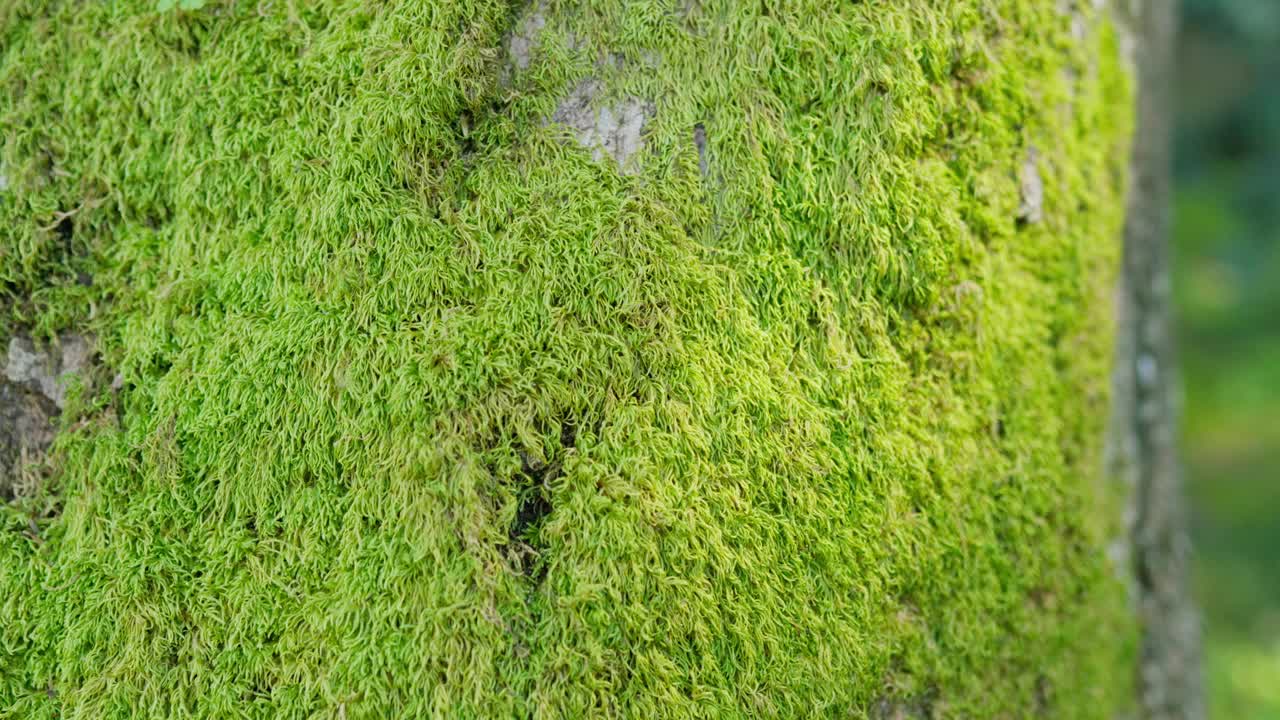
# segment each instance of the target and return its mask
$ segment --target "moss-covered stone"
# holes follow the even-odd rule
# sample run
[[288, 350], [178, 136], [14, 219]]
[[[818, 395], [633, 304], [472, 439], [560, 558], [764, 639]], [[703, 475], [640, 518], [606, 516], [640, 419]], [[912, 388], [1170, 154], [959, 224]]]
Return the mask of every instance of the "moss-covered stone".
[[0, 704], [14, 717], [1109, 717], [1130, 695], [1131, 627], [1104, 545], [1119, 524], [1100, 463], [1130, 100], [1111, 25], [1088, 6], [1026, 0], [548, 2], [528, 7], [490, 0], [212, 2], [202, 10], [158, 13], [146, 4], [14, 1], [0, 6], [0, 267], [7, 333], [92, 332], [117, 383], [69, 398], [46, 484], [0, 514]]

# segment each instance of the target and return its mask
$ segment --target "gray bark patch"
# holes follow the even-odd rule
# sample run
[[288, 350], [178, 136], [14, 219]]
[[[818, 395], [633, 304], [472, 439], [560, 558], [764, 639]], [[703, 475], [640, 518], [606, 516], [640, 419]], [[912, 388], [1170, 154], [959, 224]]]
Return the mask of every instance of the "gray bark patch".
[[629, 161], [643, 147], [643, 129], [656, 110], [653, 104], [635, 96], [628, 96], [613, 104], [603, 105], [597, 101], [603, 89], [601, 83], [593, 78], [587, 78], [578, 84], [560, 103], [551, 118], [552, 122], [565, 125], [572, 129], [579, 144], [583, 147], [592, 150], [593, 159], [600, 161], [606, 154], [614, 159], [623, 172], [635, 172], [636, 168]]
[[89, 382], [94, 352], [93, 337], [66, 332], [53, 347], [41, 348], [26, 337], [14, 336], [10, 340], [0, 381], [0, 498], [22, 497], [30, 490], [26, 468], [44, 457], [55, 436], [57, 419], [65, 405], [71, 379], [77, 375], [85, 382]]
[[922, 698], [902, 699], [883, 697], [875, 702], [871, 709], [870, 717], [874, 720], [926, 720], [933, 717], [933, 696], [920, 697]]
[[32, 491], [24, 477], [23, 467], [43, 457], [55, 435], [54, 420], [58, 413], [57, 407], [40, 393], [31, 391], [22, 385], [11, 383], [0, 377], [0, 501], [27, 495]]
[[39, 349], [30, 339], [16, 336], [10, 339], [5, 370], [5, 376], [9, 383], [26, 386], [32, 390], [37, 391], [61, 409], [65, 406], [66, 394], [71, 376], [84, 375], [90, 366], [93, 351], [90, 339], [79, 334], [64, 334], [55, 348]]
[[524, 70], [529, 67], [533, 49], [537, 45], [540, 35], [546, 24], [543, 4], [538, 4], [529, 10], [522, 19], [515, 31], [511, 34], [508, 40], [508, 48], [512, 64], [519, 70]]
[[1039, 153], [1035, 148], [1031, 147], [1019, 171], [1019, 181], [1021, 200], [1017, 216], [1020, 222], [1030, 224], [1042, 222], [1043, 215], [1044, 188], [1038, 165]]

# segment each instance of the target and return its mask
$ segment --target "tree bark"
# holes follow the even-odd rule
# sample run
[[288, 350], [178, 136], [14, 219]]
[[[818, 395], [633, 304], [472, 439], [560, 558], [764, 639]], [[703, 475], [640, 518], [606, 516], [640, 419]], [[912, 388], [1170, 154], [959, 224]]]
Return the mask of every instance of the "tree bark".
[[1114, 392], [1115, 414], [1110, 441], [1114, 475], [1124, 478], [1131, 493], [1129, 516], [1133, 587], [1142, 636], [1138, 686], [1143, 717], [1153, 720], [1194, 720], [1205, 717], [1201, 677], [1199, 619], [1189, 590], [1190, 549], [1176, 441], [1178, 432], [1177, 367], [1171, 322], [1170, 233], [1173, 54], [1177, 9], [1176, 2], [1158, 0], [1132, 3], [1130, 15], [1137, 74], [1137, 130], [1133, 145], [1119, 314]]

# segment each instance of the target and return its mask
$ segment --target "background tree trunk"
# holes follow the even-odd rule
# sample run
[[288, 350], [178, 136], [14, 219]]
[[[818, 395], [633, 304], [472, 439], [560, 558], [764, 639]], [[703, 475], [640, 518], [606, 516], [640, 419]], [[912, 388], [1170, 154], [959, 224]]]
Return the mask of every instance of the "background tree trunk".
[[1130, 3], [1131, 28], [1135, 41], [1138, 81], [1138, 112], [1125, 231], [1124, 274], [1121, 284], [1114, 395], [1115, 413], [1111, 442], [1114, 473], [1125, 478], [1132, 493], [1130, 514], [1133, 570], [1142, 637], [1140, 692], [1144, 717], [1154, 720], [1197, 719], [1205, 716], [1201, 671], [1199, 618], [1189, 590], [1190, 549], [1177, 449], [1178, 416], [1176, 359], [1171, 324], [1170, 230], [1174, 72], [1173, 49], [1178, 10], [1176, 2], [1150, 1]]

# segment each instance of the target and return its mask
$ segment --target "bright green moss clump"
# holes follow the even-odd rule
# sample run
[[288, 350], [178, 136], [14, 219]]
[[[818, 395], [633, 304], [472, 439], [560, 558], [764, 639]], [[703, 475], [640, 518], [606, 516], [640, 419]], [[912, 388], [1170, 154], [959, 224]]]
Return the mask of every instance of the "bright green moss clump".
[[[1031, 0], [556, 2], [532, 10], [493, 0], [384, 2], [212, 2], [201, 11], [158, 13], [148, 4], [15, 1], [0, 6], [0, 289], [7, 307], [0, 335], [91, 329], [120, 388], [87, 392], [67, 414], [42, 493], [7, 505], [0, 531], [0, 716], [25, 718], [754, 717], [1109, 717], [1128, 691], [1126, 601], [1103, 550], [1116, 521], [1100, 477], [1113, 272], [1117, 257], [1129, 95], [1107, 19]], [[622, 171], [546, 118], [587, 77], [600, 104], [648, 102], [643, 144]], [[528, 67], [511, 62], [503, 39], [514, 31], [533, 37]], [[1026, 173], [1044, 184], [1039, 213], [1027, 209]]]

